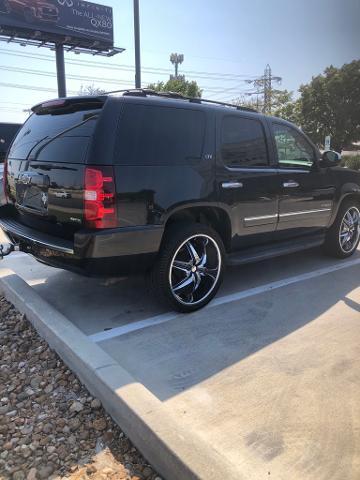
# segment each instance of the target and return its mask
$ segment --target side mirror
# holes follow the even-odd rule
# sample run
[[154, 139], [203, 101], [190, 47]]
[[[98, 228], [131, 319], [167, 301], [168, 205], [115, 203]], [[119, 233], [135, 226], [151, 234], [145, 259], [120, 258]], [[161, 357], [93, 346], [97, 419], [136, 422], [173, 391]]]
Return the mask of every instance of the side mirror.
[[330, 150], [323, 152], [322, 157], [319, 163], [319, 166], [325, 168], [335, 166], [340, 164], [341, 160], [341, 154], [337, 152]]

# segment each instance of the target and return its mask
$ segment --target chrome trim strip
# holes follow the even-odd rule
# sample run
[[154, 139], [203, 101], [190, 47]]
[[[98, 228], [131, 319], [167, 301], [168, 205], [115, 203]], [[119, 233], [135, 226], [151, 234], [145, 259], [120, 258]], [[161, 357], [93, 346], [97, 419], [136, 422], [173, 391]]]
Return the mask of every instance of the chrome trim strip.
[[232, 189], [241, 188], [243, 187], [243, 183], [242, 182], [232, 181], [234, 182], [229, 181], [231, 182], [222, 182], [221, 186], [222, 186], [223, 189]]
[[0, 224], [0, 228], [5, 232], [7, 236], [12, 235], [25, 239], [37, 244], [56, 251], [73, 255], [74, 254], [74, 250], [70, 248], [57, 245], [44, 240], [37, 239], [23, 232], [12, 225], [10, 226]]
[[324, 209], [318, 209], [303, 211], [295, 212], [291, 212], [280, 214], [267, 215], [254, 217], [246, 217], [244, 218], [244, 222], [248, 222], [259, 221], [263, 220], [280, 218], [287, 217], [302, 215], [310, 214], [314, 213], [331, 212], [332, 208], [326, 208]]
[[324, 209], [319, 209], [303, 211], [295, 212], [291, 212], [280, 214], [280, 218], [285, 217], [295, 216], [302, 215], [310, 214], [314, 213], [331, 212], [331, 208], [328, 208]]
[[267, 215], [255, 217], [248, 217], [244, 218], [244, 221], [247, 222], [253, 221], [264, 220], [268, 219], [277, 218], [278, 216], [278, 214], [273, 214], [275, 215]]
[[248, 172], [257, 173], [278, 173], [282, 174], [295, 173], [306, 173], [306, 174], [310, 173], [310, 170], [291, 168], [292, 167], [287, 168], [283, 168], [274, 166], [264, 167], [231, 167], [224, 165], [227, 171], [236, 172], [250, 173]]
[[14, 231], [13, 233], [18, 236], [26, 239], [41, 246], [49, 248], [56, 251], [60, 251], [60, 252], [74, 255], [74, 250], [66, 247], [62, 247], [45, 241], [35, 239], [29, 235], [17, 233]]

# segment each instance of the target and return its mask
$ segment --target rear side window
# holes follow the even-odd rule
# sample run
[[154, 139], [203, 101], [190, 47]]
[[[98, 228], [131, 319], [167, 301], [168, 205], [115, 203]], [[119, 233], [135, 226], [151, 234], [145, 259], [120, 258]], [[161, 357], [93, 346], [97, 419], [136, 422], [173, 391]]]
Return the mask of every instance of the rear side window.
[[9, 152], [9, 158], [56, 162], [73, 163], [84, 163], [86, 153], [90, 138], [94, 132], [95, 128], [101, 109], [95, 109], [91, 110], [86, 109], [65, 113], [58, 114], [54, 113], [40, 114], [35, 113], [28, 119], [19, 132]]
[[263, 126], [259, 121], [243, 117], [231, 116], [227, 116], [223, 118], [221, 137], [221, 153], [224, 164], [230, 167], [255, 167], [268, 166], [267, 148]]
[[130, 105], [124, 105], [124, 110], [121, 118], [118, 136], [118, 145], [116, 159], [116, 163], [126, 165], [173, 165], [184, 164], [201, 159], [205, 127], [205, 116], [203, 112], [189, 109], [176, 108], [136, 104]]

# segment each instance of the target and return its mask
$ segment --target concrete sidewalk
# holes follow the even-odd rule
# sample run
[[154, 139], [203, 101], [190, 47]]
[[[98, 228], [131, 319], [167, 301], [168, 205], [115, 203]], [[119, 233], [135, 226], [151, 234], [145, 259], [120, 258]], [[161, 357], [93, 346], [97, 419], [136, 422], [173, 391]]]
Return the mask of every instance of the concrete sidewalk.
[[219, 472], [223, 472], [224, 478], [235, 480], [240, 478], [232, 466], [224, 464], [222, 457], [210, 446], [204, 443], [193, 431], [192, 435], [164, 405], [99, 347], [95, 345], [79, 330], [75, 327], [61, 314], [48, 304], [19, 277], [10, 270], [0, 269], [0, 291], [20, 312], [25, 314], [39, 333], [77, 375], [93, 395], [100, 399], [105, 409], [121, 427], [143, 454], [165, 478], [173, 480], [196, 479], [205, 479], [214, 480], [219, 478]]

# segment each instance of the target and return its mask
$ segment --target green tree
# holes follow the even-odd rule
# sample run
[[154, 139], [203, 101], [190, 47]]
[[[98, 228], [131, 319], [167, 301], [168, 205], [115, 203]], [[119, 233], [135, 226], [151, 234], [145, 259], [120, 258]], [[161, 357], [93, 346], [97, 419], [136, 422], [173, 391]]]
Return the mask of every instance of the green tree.
[[261, 98], [257, 98], [254, 96], [250, 96], [242, 95], [230, 101], [231, 104], [244, 107], [253, 109], [261, 112], [263, 103]]
[[281, 91], [276, 91], [273, 96], [273, 100], [272, 115], [279, 117], [294, 123], [300, 126], [302, 122], [301, 117], [301, 100], [294, 100], [293, 92], [290, 92], [286, 90]]
[[331, 66], [326, 69], [323, 74], [314, 77], [308, 85], [302, 85], [299, 90], [301, 94], [300, 101], [300, 109], [301, 125], [303, 129], [319, 146], [323, 146], [325, 136], [330, 134], [332, 149], [341, 152], [344, 147], [348, 146], [352, 143], [360, 140], [360, 59], [338, 68]]
[[89, 96], [87, 95], [94, 96], [101, 95], [107, 92], [106, 91], [106, 90], [94, 86], [94, 84], [85, 86], [81, 85], [81, 87], [78, 93], [80, 94], [78, 95]]
[[[272, 115], [283, 118], [296, 124], [300, 124], [300, 112], [299, 110], [300, 106], [299, 101], [294, 101], [293, 96], [293, 92], [289, 92], [288, 90], [273, 90], [272, 95]], [[260, 93], [256, 99], [255, 95], [250, 97], [243, 95], [233, 100], [233, 103], [237, 105], [255, 109], [261, 112], [263, 109], [263, 98]]]
[[199, 87], [196, 81], [188, 81], [180, 79], [169, 79], [166, 83], [162, 82], [154, 83], [149, 85], [148, 88], [152, 89], [159, 92], [174, 92], [182, 94], [182, 95], [194, 98], [195, 97], [201, 97], [203, 91]]

